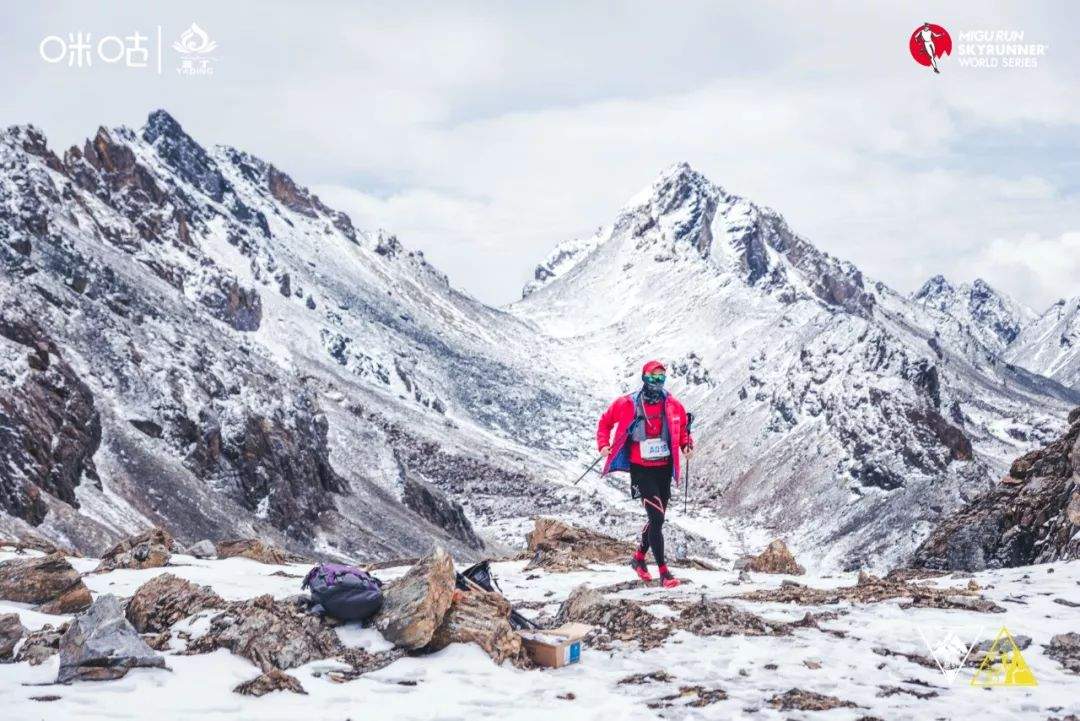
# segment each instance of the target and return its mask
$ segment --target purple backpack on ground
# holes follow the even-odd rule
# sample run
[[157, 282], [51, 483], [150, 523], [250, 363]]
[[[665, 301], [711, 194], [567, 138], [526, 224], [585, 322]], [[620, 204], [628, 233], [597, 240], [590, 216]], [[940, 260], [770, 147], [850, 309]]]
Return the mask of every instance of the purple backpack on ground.
[[312, 568], [304, 579], [302, 589], [310, 589], [313, 604], [310, 609], [314, 613], [321, 615], [330, 615], [346, 621], [362, 621], [368, 619], [380, 609], [383, 603], [382, 582], [365, 571], [356, 567], [342, 564], [322, 563]]

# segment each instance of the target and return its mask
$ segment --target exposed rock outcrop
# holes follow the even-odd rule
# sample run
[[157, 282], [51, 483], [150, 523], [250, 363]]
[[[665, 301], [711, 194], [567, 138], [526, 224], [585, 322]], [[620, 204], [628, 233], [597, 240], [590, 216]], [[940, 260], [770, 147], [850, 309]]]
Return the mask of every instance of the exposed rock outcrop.
[[215, 556], [217, 552], [215, 545], [206, 538], [193, 544], [186, 549], [186, 553], [196, 558], [203, 559], [211, 558]]
[[843, 700], [833, 696], [796, 688], [792, 688], [782, 694], [778, 694], [769, 699], [769, 706], [784, 711], [798, 710], [803, 711], [823, 711], [838, 708], [853, 708], [857, 706], [854, 702]]
[[608, 563], [626, 561], [635, 550], [633, 545], [591, 530], [574, 526], [553, 518], [542, 517], [535, 519], [533, 530], [527, 534], [527, 556], [530, 560], [527, 570], [542, 569], [550, 571], [569, 571], [587, 568], [589, 563]]
[[1067, 670], [1075, 674], [1080, 674], [1080, 633], [1073, 632], [1054, 635], [1051, 639], [1049, 644], [1044, 647], [1046, 655], [1057, 661]]
[[74, 680], [107, 680], [123, 677], [131, 668], [140, 667], [165, 668], [165, 660], [148, 646], [124, 617], [123, 609], [118, 599], [109, 593], [97, 598], [89, 609], [72, 622], [60, 641], [60, 666], [57, 682], [64, 683]]
[[219, 559], [235, 557], [242, 557], [268, 564], [276, 565], [305, 562], [309, 560], [305, 557], [277, 547], [260, 539], [235, 539], [220, 542], [216, 544], [216, 554]]
[[225, 607], [226, 603], [211, 587], [198, 585], [169, 573], [165, 573], [155, 577], [141, 586], [127, 604], [126, 617], [139, 633], [157, 633], [165, 631], [175, 623], [203, 609]]
[[375, 625], [385, 637], [396, 645], [409, 649], [419, 649], [431, 642], [436, 630], [443, 621], [453, 599], [455, 588], [455, 573], [451, 557], [441, 548], [436, 548], [433, 553], [422, 559], [403, 576], [383, 587], [384, 604], [375, 618]]
[[1064, 435], [1044, 448], [1027, 453], [1014, 461], [1007, 476], [999, 486], [977, 497], [973, 501], [944, 520], [917, 549], [912, 562], [917, 567], [957, 570], [977, 570], [1025, 565], [1080, 558], [1080, 438], [1080, 407], [1069, 414], [1069, 428]]
[[293, 676], [277, 669], [272, 669], [255, 678], [240, 684], [233, 689], [234, 693], [259, 697], [275, 691], [288, 691], [299, 694], [308, 695], [299, 681]]
[[6, 661], [12, 657], [15, 645], [26, 635], [26, 630], [21, 623], [19, 615], [15, 613], [0, 614], [0, 661]]
[[57, 553], [26, 559], [13, 559], [0, 563], [0, 598], [18, 602], [40, 604], [38, 610], [45, 613], [61, 614], [77, 612], [88, 608], [92, 601], [90, 592], [79, 575], [62, 554]]
[[762, 573], [793, 575], [805, 575], [805, 568], [797, 563], [793, 555], [781, 539], [774, 539], [761, 554], [741, 559], [736, 563], [736, 568]]
[[559, 608], [556, 618], [558, 624], [574, 621], [601, 627], [606, 638], [628, 642], [638, 642], [642, 649], [649, 649], [660, 645], [666, 640], [673, 630], [669, 624], [657, 618], [641, 607], [640, 603], [627, 599], [610, 599], [603, 596], [600, 592], [584, 584], [575, 588]]
[[159, 528], [154, 528], [139, 534], [124, 539], [103, 554], [101, 562], [95, 572], [102, 572], [120, 568], [139, 569], [162, 567], [168, 563], [175, 545], [173, 538], [169, 533]]
[[435, 652], [453, 643], [477, 643], [497, 664], [509, 660], [517, 667], [528, 667], [530, 663], [520, 636], [510, 625], [509, 618], [512, 609], [508, 601], [498, 593], [474, 590], [467, 592], [456, 591], [449, 609], [435, 632], [427, 648]]
[[56, 343], [18, 308], [5, 302], [0, 307], [0, 458], [5, 458], [5, 471], [0, 474], [0, 509], [33, 525], [41, 524], [48, 510], [47, 495], [78, 508], [75, 489], [85, 478], [97, 484], [98, 475], [92, 458], [101, 441], [101, 423], [91, 391], [61, 355]]
[[250, 600], [230, 604], [226, 610], [211, 619], [209, 631], [189, 644], [187, 653], [207, 653], [222, 647], [255, 663], [264, 672], [294, 668], [310, 661], [328, 658], [345, 650], [339, 638], [320, 618], [306, 613], [306, 599], [299, 597], [277, 601], [269, 593]]

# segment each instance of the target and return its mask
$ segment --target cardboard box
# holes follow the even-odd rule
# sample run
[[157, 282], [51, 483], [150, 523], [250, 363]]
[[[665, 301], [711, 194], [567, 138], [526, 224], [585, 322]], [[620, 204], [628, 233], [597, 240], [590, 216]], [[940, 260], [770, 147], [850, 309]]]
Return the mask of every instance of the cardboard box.
[[548, 629], [525, 631], [520, 632], [527, 652], [534, 663], [540, 666], [555, 668], [579, 662], [581, 655], [581, 640], [593, 627], [585, 624], [575, 623], [568, 623], [554, 629]]

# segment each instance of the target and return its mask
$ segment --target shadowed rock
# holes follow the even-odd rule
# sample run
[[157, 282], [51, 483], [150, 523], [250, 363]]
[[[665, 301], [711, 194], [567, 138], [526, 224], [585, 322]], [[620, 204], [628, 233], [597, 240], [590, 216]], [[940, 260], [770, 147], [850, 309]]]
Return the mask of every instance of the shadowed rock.
[[15, 613], [0, 614], [0, 661], [9, 659], [12, 655], [15, 646], [18, 642], [26, 633], [26, 629], [22, 626], [19, 615]]
[[200, 586], [169, 573], [164, 573], [153, 578], [138, 589], [127, 605], [126, 617], [139, 633], [155, 633], [165, 631], [175, 623], [201, 610], [208, 608], [223, 608], [226, 604], [224, 600], [208, 586]]
[[57, 682], [64, 683], [74, 680], [107, 680], [123, 677], [133, 667], [165, 668], [165, 660], [146, 644], [126, 619], [119, 600], [110, 593], [98, 597], [90, 608], [72, 622], [60, 641], [60, 666]]
[[211, 558], [215, 556], [217, 552], [215, 546], [211, 541], [204, 539], [193, 544], [186, 549], [186, 553], [196, 558], [203, 559]]
[[432, 554], [422, 559], [402, 577], [384, 587], [384, 603], [375, 618], [375, 625], [385, 637], [396, 645], [410, 649], [418, 649], [428, 644], [449, 609], [455, 591], [455, 575], [452, 560], [445, 550], [437, 547]]
[[858, 706], [853, 702], [842, 700], [836, 697], [796, 688], [792, 688], [782, 694], [774, 695], [768, 702], [771, 707], [786, 711], [794, 710], [807, 711], [823, 711], [838, 708], [854, 708]]
[[957, 570], [977, 570], [1025, 565], [1080, 558], [1080, 428], [1080, 408], [1070, 414], [1069, 428], [1063, 436], [1047, 446], [1018, 457], [999, 486], [977, 497], [970, 503], [942, 521], [914, 553], [913, 565], [927, 568]]
[[71, 624], [65, 623], [56, 628], [50, 624], [46, 624], [40, 629], [31, 633], [27, 634], [14, 659], [16, 663], [28, 662], [32, 666], [40, 665], [58, 652], [60, 640]]
[[38, 610], [44, 613], [60, 614], [77, 612], [89, 607], [92, 600], [89, 590], [82, 581], [79, 575], [62, 554], [56, 553], [47, 556], [25, 559], [14, 559], [0, 563], [0, 599], [26, 603], [42, 604]]
[[1047, 656], [1057, 661], [1067, 670], [1075, 674], [1080, 674], [1080, 633], [1074, 632], [1053, 635], [1049, 644], [1043, 647]]

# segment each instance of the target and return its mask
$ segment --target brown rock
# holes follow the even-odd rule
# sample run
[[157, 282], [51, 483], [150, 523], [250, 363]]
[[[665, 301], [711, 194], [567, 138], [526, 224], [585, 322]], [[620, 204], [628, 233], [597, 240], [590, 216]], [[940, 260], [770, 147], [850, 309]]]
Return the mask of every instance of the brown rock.
[[15, 613], [8, 613], [4, 614], [0, 614], [0, 661], [9, 659], [12, 655], [15, 646], [18, 642], [26, 633], [26, 629], [22, 626], [19, 615]]
[[526, 537], [528, 547], [527, 556], [531, 561], [525, 570], [542, 569], [555, 572], [562, 572], [587, 568], [588, 563], [608, 563], [625, 561], [634, 551], [634, 545], [594, 531], [570, 525], [552, 518], [540, 517], [535, 520], [533, 529]]
[[38, 610], [44, 613], [71, 613], [87, 609], [92, 601], [90, 593], [78, 574], [62, 554], [56, 553], [45, 556], [26, 559], [13, 559], [0, 563], [0, 598], [18, 602], [43, 604]]
[[45, 624], [42, 628], [27, 635], [14, 660], [18, 663], [27, 662], [33, 667], [39, 665], [58, 652], [60, 640], [70, 624], [65, 622], [55, 629], [51, 624]]
[[[629, 642], [637, 641], [642, 649], [653, 648], [662, 644], [670, 635], [673, 629], [670, 624], [657, 618], [644, 609], [640, 603], [627, 599], [607, 599], [600, 592], [583, 584], [575, 588], [559, 608], [556, 619], [557, 625], [572, 621], [598, 626], [605, 630], [607, 638]], [[593, 639], [586, 639], [589, 644]]]
[[426, 648], [435, 652], [453, 643], [476, 643], [498, 664], [509, 659], [514, 666], [525, 668], [531, 666], [521, 638], [508, 622], [512, 607], [501, 594], [474, 590], [469, 592], [456, 592], [450, 607]]
[[299, 680], [293, 676], [277, 669], [272, 669], [255, 678], [240, 684], [232, 690], [236, 693], [258, 697], [277, 691], [290, 691], [298, 694], [307, 695]]
[[776, 539], [759, 555], [743, 559], [740, 567], [754, 572], [774, 574], [801, 575], [805, 574], [805, 568], [797, 563], [794, 557], [782, 540]]
[[140, 633], [152, 633], [165, 631], [175, 623], [201, 610], [208, 608], [225, 608], [226, 602], [208, 586], [200, 586], [169, 573], [164, 573], [153, 578], [138, 589], [127, 605], [126, 617]]
[[445, 550], [438, 546], [432, 554], [422, 559], [402, 577], [384, 587], [384, 604], [375, 617], [375, 625], [385, 637], [396, 645], [410, 649], [418, 649], [428, 644], [449, 609], [455, 589], [455, 573], [452, 560]]
[[234, 557], [242, 557], [268, 564], [278, 565], [305, 562], [309, 560], [302, 556], [277, 547], [259, 539], [234, 539], [220, 542], [216, 544], [216, 552], [219, 559]]
[[277, 601], [269, 593], [250, 600], [228, 604], [227, 610], [211, 619], [209, 632], [189, 644], [187, 654], [208, 653], [222, 647], [252, 661], [265, 673], [273, 669], [285, 670], [341, 653], [344, 649], [336, 633], [319, 618], [306, 612], [306, 603], [298, 598]]
[[155, 568], [165, 566], [170, 559], [175, 543], [170, 534], [160, 528], [154, 528], [145, 532], [125, 539], [108, 550], [102, 557], [101, 562], [95, 572], [101, 572], [120, 568], [133, 569]]
[[785, 624], [766, 620], [752, 613], [737, 609], [730, 605], [707, 599], [703, 596], [699, 601], [684, 608], [680, 614], [677, 623], [679, 627], [700, 636], [724, 636], [741, 635], [750, 636], [783, 635], [790, 633]]
[[898, 580], [880, 579], [864, 572], [856, 585], [826, 589], [818, 589], [801, 585], [783, 585], [775, 589], [763, 589], [742, 594], [738, 597], [746, 600], [791, 603], [803, 605], [828, 605], [842, 602], [857, 603], [874, 603], [899, 598], [908, 598], [912, 600], [900, 604], [902, 608], [917, 607], [927, 607], [999, 613], [1006, 610], [969, 588], [939, 588], [926, 583], [915, 583]]
[[850, 701], [842, 700], [836, 697], [796, 688], [791, 688], [783, 694], [774, 695], [768, 702], [772, 707], [785, 711], [795, 710], [806, 711], [821, 711], [844, 707], [845, 708], [853, 708], [857, 705]]

